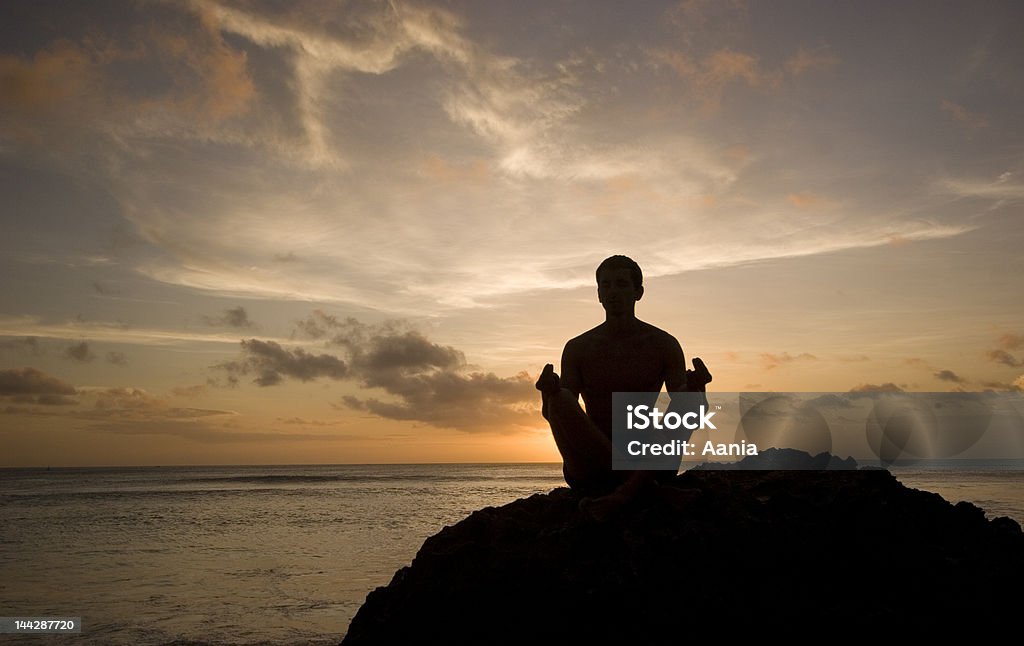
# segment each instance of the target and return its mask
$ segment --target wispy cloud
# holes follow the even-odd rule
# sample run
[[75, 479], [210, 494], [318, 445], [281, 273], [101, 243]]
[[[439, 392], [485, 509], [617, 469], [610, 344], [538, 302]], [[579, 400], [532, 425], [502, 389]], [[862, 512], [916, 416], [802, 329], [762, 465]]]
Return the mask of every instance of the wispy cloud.
[[[38, 338], [61, 339], [76, 339], [86, 335], [94, 342], [104, 342], [147, 345], [174, 345], [190, 343], [204, 343], [237, 345], [239, 340], [237, 332], [196, 332], [184, 330], [131, 327], [120, 323], [70, 321], [63, 323], [42, 323], [38, 317], [0, 317], [0, 337], [22, 337], [22, 339], [12, 339], [3, 341], [13, 348], [39, 348]], [[24, 338], [35, 339], [30, 343], [25, 343]]]
[[157, 420], [135, 421], [131, 420], [99, 421], [88, 425], [87, 430], [95, 432], [137, 436], [169, 436], [206, 444], [243, 444], [272, 443], [276, 444], [313, 442], [318, 444], [350, 441], [354, 439], [365, 439], [336, 433], [291, 433], [241, 430], [226, 427], [222, 424], [216, 424], [204, 419], [186, 420], [165, 419]]
[[1013, 333], [1006, 333], [997, 338], [997, 343], [1002, 349], [1013, 350], [1024, 348], [1024, 335]]
[[0, 397], [21, 403], [34, 403], [42, 405], [71, 404], [76, 402], [68, 397], [77, 393], [76, 389], [70, 384], [58, 378], [31, 367], [24, 368], [0, 370]]
[[1024, 336], [1013, 332], [1009, 332], [1001, 335], [995, 340], [995, 348], [986, 351], [985, 355], [989, 361], [1012, 367], [1019, 367], [1024, 366], [1024, 357], [1019, 358], [1013, 355], [1010, 351], [1016, 351], [1024, 347]]
[[215, 326], [245, 329], [253, 328], [255, 324], [251, 321], [247, 312], [244, 307], [239, 306], [225, 310], [224, 313], [218, 316], [204, 316], [203, 319], [208, 325]]
[[766, 370], [773, 370], [783, 365], [799, 361], [816, 361], [817, 357], [809, 353], [803, 353], [796, 355], [792, 355], [786, 351], [782, 353], [762, 353], [760, 356], [762, 367]]
[[893, 392], [904, 392], [903, 388], [891, 382], [887, 382], [882, 384], [861, 384], [850, 389], [850, 393]]
[[798, 209], [815, 210], [821, 210], [833, 208], [837, 206], [836, 202], [826, 197], [809, 192], [801, 192], [797, 193], [791, 193], [786, 196], [787, 202]]
[[[71, 48], [42, 67], [75, 70], [58, 61], [83, 61], [88, 88], [68, 90], [109, 102], [120, 96], [112, 88], [132, 85], [113, 62], [124, 61], [167, 81], [165, 90], [141, 105], [137, 96], [108, 118], [100, 108], [61, 120], [82, 124], [107, 143], [77, 142], [90, 167], [81, 171], [115, 197], [131, 230], [148, 248], [125, 263], [148, 279], [222, 296], [357, 305], [400, 316], [438, 315], [456, 308], [485, 307], [501, 298], [589, 284], [580, 268], [607, 254], [609, 223], [643, 223], [618, 229], [615, 245], [640, 251], [652, 277], [780, 258], [802, 257], [905, 241], [948, 238], [973, 229], [971, 223], [904, 217], [797, 186], [780, 192], [809, 219], [751, 191], [750, 176], [759, 153], [751, 144], [683, 123], [650, 128], [624, 86], [662, 81], [666, 71], [695, 91], [696, 100], [717, 100], [735, 82], [771, 93], [836, 66], [838, 57], [825, 45], [792, 44], [770, 58], [752, 49], [748, 7], [733, 3], [677, 7], [667, 18], [679, 31], [673, 45], [633, 43], [623, 50], [638, 62], [617, 58], [619, 53], [581, 46], [547, 57], [509, 54], [457, 13], [443, 7], [404, 3], [313, 6], [234, 4], [197, 0], [191, 3], [159, 5], [173, 20], [160, 25], [143, 12], [126, 11], [124, 20], [133, 29], [106, 28], [101, 39], [69, 38]], [[392, 95], [398, 81], [417, 106], [415, 110]], [[62, 82], [46, 80], [40, 92], [61, 92]], [[19, 69], [36, 64], [30, 56], [10, 63]], [[808, 220], [827, 207], [829, 222]], [[401, 142], [391, 142], [389, 132], [403, 127]], [[95, 281], [98, 293], [112, 293], [107, 283]], [[134, 42], [153, 31], [152, 43]], [[18, 123], [34, 118], [22, 110]]]
[[839, 64], [839, 59], [826, 45], [799, 46], [779, 65], [766, 65], [759, 55], [750, 49], [750, 9], [745, 1], [709, 2], [689, 0], [677, 4], [666, 13], [667, 17], [677, 30], [679, 47], [646, 47], [649, 62], [656, 67], [670, 70], [684, 85], [684, 98], [699, 106], [703, 113], [710, 115], [719, 112], [726, 90], [733, 85], [743, 85], [769, 92], [775, 92], [797, 79], [811, 73], [827, 71]]
[[[136, 133], [159, 134], [170, 128], [180, 135], [201, 132], [212, 135], [210, 126], [245, 112], [255, 94], [244, 53], [229, 47], [216, 25], [200, 14], [192, 23], [140, 19], [134, 29], [110, 30], [99, 24], [91, 25], [91, 33], [75, 40], [61, 37], [28, 57], [0, 55], [0, 112], [17, 118], [5, 119], [0, 131], [28, 145], [45, 142], [63, 150], [61, 139], [75, 130], [120, 136]], [[124, 80], [125, 69], [146, 66], [159, 82], [156, 92], [140, 92]]]
[[[110, 430], [116, 432], [160, 432], [155, 430], [163, 425], [181, 429], [194, 429], [201, 434], [210, 430], [202, 421], [211, 418], [236, 415], [235, 411], [172, 406], [166, 398], [155, 395], [143, 389], [128, 387], [76, 387], [31, 367], [19, 370], [0, 370], [0, 397], [28, 406], [9, 406], [4, 409], [4, 414], [35, 416], [61, 417], [69, 421], [88, 422], [85, 428]], [[153, 429], [147, 430], [149, 424], [154, 425]], [[197, 435], [191, 439], [202, 439]]]
[[33, 336], [27, 336], [17, 339], [4, 339], [0, 338], [0, 352], [7, 352], [15, 354], [23, 354], [38, 355], [42, 353], [38, 339]]
[[96, 355], [92, 352], [88, 342], [83, 341], [67, 347], [64, 351], [63, 356], [68, 359], [84, 363], [93, 361]]
[[1014, 201], [1024, 199], [1024, 185], [1015, 174], [1008, 171], [1001, 174], [994, 180], [978, 179], [947, 179], [938, 183], [941, 191], [961, 197], [973, 197], [997, 200], [1007, 200]]
[[986, 352], [987, 358], [991, 361], [1012, 367], [1024, 366], [1024, 360], [1018, 359], [1005, 350], [999, 349], [994, 349]]
[[194, 398], [202, 396], [207, 393], [207, 386], [204, 384], [197, 384], [195, 385], [175, 387], [171, 390], [172, 395], [176, 397], [187, 398]]
[[986, 128], [990, 125], [987, 118], [981, 114], [973, 113], [963, 106], [947, 99], [943, 99], [940, 104], [940, 109], [949, 115], [957, 122], [970, 129], [977, 129]]

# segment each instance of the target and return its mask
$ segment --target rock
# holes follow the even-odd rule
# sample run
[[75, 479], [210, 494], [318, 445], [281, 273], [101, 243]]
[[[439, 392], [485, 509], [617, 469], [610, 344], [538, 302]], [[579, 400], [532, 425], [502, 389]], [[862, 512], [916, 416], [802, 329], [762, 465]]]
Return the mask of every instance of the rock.
[[[342, 642], [347, 646], [377, 644], [610, 643], [645, 644], [683, 642], [696, 636], [754, 635], [823, 636], [852, 629], [855, 635], [925, 632], [933, 634], [952, 625], [967, 628], [1015, 627], [1020, 598], [1017, 592], [1024, 573], [1024, 536], [1019, 525], [1006, 517], [989, 522], [978, 508], [963, 502], [955, 507], [936, 494], [907, 488], [884, 470], [765, 471], [689, 470], [667, 486], [653, 488], [616, 517], [598, 525], [579, 512], [579, 495], [565, 488], [476, 512], [425, 541], [411, 565], [396, 572], [391, 583], [370, 593]], [[806, 457], [818, 464], [832, 465], [833, 460]]]
[[706, 463], [695, 466], [694, 470], [773, 470], [777, 469], [796, 470], [857, 470], [857, 463], [851, 456], [844, 459], [825, 452], [812, 456], [803, 451], [792, 449], [769, 448], [753, 456], [748, 456], [737, 462], [725, 463]]

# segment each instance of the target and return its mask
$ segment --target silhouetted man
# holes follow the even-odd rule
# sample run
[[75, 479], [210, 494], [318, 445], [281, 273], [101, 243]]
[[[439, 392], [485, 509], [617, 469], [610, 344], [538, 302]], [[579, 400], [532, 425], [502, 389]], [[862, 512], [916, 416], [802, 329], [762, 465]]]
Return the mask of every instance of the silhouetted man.
[[[558, 377], [550, 363], [545, 366], [536, 384], [542, 395], [542, 413], [549, 422], [555, 440], [563, 459], [563, 473], [569, 487], [597, 497], [584, 499], [584, 507], [593, 517], [604, 518], [630, 500], [657, 477], [657, 471], [612, 471], [612, 392], [659, 392], [664, 384], [668, 392], [703, 391], [712, 378], [700, 358], [693, 359], [695, 370], [687, 370], [681, 345], [672, 335], [637, 318], [634, 308], [644, 293], [641, 268], [627, 256], [615, 255], [604, 260], [597, 269], [598, 298], [606, 313], [604, 323], [568, 341], [561, 357], [562, 376]], [[586, 406], [586, 412], [579, 404], [580, 394]]]

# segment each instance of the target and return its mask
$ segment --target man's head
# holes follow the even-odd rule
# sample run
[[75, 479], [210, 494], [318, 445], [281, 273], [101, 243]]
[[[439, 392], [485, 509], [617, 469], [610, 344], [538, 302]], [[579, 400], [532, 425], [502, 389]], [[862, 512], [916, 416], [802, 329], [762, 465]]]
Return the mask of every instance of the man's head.
[[624, 255], [613, 255], [601, 262], [596, 271], [596, 280], [600, 286], [602, 271], [609, 270], [625, 269], [629, 271], [634, 287], [642, 289], [643, 278], [641, 269], [635, 261]]
[[642, 271], [635, 261], [623, 255], [615, 255], [604, 260], [598, 267], [596, 273], [599, 300], [608, 314], [616, 316], [628, 314], [632, 315], [635, 310], [635, 303], [643, 296]]

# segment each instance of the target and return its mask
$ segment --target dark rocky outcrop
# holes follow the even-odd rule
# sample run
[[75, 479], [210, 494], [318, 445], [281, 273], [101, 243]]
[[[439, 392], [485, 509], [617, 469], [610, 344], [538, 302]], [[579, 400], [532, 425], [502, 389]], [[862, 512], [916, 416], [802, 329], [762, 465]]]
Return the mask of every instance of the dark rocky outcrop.
[[693, 470], [775, 470], [779, 469], [792, 470], [856, 470], [858, 466], [856, 461], [852, 457], [840, 458], [827, 452], [812, 456], [802, 450], [770, 448], [755, 455], [746, 457], [736, 462], [706, 463], [694, 466]]
[[1016, 625], [1024, 563], [1024, 537], [1017, 522], [1004, 518], [987, 521], [982, 510], [968, 503], [950, 504], [936, 494], [906, 488], [885, 470], [753, 471], [690, 470], [669, 485], [654, 488], [613, 519], [596, 524], [579, 511], [579, 495], [565, 488], [477, 512], [425, 541], [412, 564], [398, 571], [389, 585], [373, 591], [351, 623], [344, 645], [430, 643], [680, 643], [696, 637], [756, 636], [817, 637], [939, 633], [951, 625], [981, 631]]

